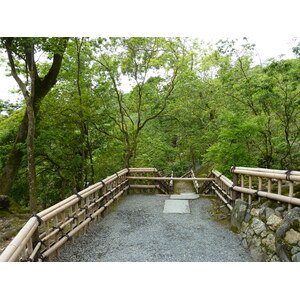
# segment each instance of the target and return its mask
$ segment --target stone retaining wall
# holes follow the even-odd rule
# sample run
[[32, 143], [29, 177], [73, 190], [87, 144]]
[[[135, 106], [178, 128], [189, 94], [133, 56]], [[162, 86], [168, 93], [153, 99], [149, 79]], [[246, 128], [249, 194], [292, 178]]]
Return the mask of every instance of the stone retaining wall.
[[255, 261], [268, 261], [272, 262], [281, 261], [287, 262], [291, 261], [296, 262], [300, 262], [300, 207], [295, 207], [290, 210], [287, 209], [287, 204], [283, 203], [277, 203], [276, 201], [264, 200], [255, 201], [250, 205], [245, 202], [240, 200], [236, 200], [235, 206], [232, 211], [231, 220], [232, 225], [237, 229], [242, 245], [250, 250], [252, 256]]

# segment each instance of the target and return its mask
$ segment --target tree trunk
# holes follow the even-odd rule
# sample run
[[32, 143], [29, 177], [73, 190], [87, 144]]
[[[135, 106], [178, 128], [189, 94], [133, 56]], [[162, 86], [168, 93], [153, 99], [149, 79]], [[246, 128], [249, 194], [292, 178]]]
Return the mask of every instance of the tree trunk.
[[29, 193], [29, 204], [30, 212], [32, 213], [36, 213], [37, 211], [37, 202], [36, 195], [37, 197], [36, 188], [36, 180], [35, 157], [34, 145], [35, 127], [35, 117], [33, 107], [33, 100], [31, 96], [27, 101], [27, 108], [28, 122], [27, 145], [27, 151], [28, 171]]
[[89, 157], [90, 162], [91, 174], [91, 184], [95, 183], [94, 182], [94, 176], [95, 176], [93, 160], [92, 148], [89, 137], [89, 130], [87, 125], [86, 124], [87, 145]]
[[84, 115], [82, 107], [83, 107], [83, 101], [81, 89], [81, 82], [80, 78], [81, 72], [81, 51], [84, 38], [82, 38], [80, 42], [76, 37], [75, 39], [76, 43], [77, 59], [77, 75], [76, 80], [77, 90], [79, 98], [79, 119], [80, 117], [79, 123], [80, 131], [81, 153], [81, 157], [80, 184], [80, 190], [84, 188], [87, 182], [88, 172], [87, 173], [86, 158], [86, 128], [84, 119]]
[[[15, 179], [22, 162], [24, 152], [20, 149], [18, 144], [24, 144], [28, 135], [28, 113], [36, 119], [42, 100], [55, 84], [61, 66], [63, 55], [67, 46], [68, 38], [62, 38], [59, 43], [59, 47], [61, 47], [61, 53], [54, 53], [52, 64], [48, 72], [43, 79], [38, 76], [34, 60], [30, 61], [31, 65], [29, 69], [33, 72], [32, 75], [34, 82], [34, 87], [31, 91], [31, 95], [29, 95], [25, 85], [18, 76], [15, 67], [15, 63], [13, 55], [12, 45], [14, 38], [7, 38], [5, 44], [12, 73], [12, 75], [17, 82], [24, 96], [26, 93], [25, 99], [30, 99], [31, 112], [26, 111], [18, 130], [17, 136], [10, 152], [6, 163], [2, 171], [0, 178], [1, 185], [0, 186], [0, 194], [9, 195]], [[34, 132], [35, 124], [30, 123], [31, 129], [30, 135]], [[30, 159], [34, 160], [34, 156]], [[34, 139], [33, 135], [32, 139]]]

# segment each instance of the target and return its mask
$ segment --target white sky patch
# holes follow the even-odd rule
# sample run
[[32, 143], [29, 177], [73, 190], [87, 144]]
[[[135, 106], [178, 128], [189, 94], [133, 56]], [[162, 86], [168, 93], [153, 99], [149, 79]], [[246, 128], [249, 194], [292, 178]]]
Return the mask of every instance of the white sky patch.
[[0, 65], [0, 99], [5, 101], [8, 100], [13, 103], [15, 103], [19, 100], [23, 98], [21, 94], [22, 93], [12, 93], [12, 91], [18, 90], [18, 86], [16, 82], [12, 76], [8, 76], [4, 75], [8, 73], [9, 72], [5, 71], [6, 68], [2, 65]]

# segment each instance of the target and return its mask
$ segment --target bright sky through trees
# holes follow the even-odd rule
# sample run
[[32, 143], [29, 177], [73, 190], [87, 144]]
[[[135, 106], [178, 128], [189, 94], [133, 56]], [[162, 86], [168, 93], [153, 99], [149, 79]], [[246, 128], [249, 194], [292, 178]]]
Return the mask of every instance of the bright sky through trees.
[[[295, 57], [292, 51], [292, 47], [295, 43], [293, 41], [294, 37], [286, 35], [287, 37], [270, 38], [266, 38], [266, 39], [262, 36], [257, 36], [257, 38], [249, 38], [249, 42], [256, 44], [257, 56], [257, 63], [259, 63], [259, 60], [264, 61], [269, 58], [273, 57], [277, 58], [281, 55], [284, 55], [284, 58], [291, 58]], [[0, 99], [5, 100], [9, 100], [14, 102], [18, 99], [22, 99], [22, 95], [17, 93], [12, 93], [9, 91], [17, 89], [17, 85], [14, 79], [11, 77], [4, 76], [9, 72], [5, 72], [5, 63], [0, 64]], [[209, 42], [216, 43], [220, 38], [216, 37], [212, 39], [204, 39], [204, 42]], [[128, 83], [125, 78], [124, 83], [124, 90], [126, 91], [130, 89]], [[234, 38], [233, 34], [228, 36], [231, 38]], [[198, 39], [201, 40], [201, 37]]]
[[[259, 58], [263, 61], [271, 57], [277, 57], [284, 53], [286, 58], [293, 58], [294, 56], [291, 50], [294, 38], [300, 37], [298, 19], [299, 1], [293, 0], [280, 1], [276, 0], [245, 0], [241, 1], [235, 0], [211, 0], [161, 1], [155, 0], [141, 5], [141, 1], [133, 0], [126, 1], [112, 0], [95, 7], [94, 1], [90, 0], [85, 1], [85, 5], [72, 6], [72, 14], [62, 13], [69, 10], [69, 1], [52, 1], [52, 5], [47, 8], [47, 12], [39, 12], [40, 8], [39, 1], [29, 0], [26, 5], [21, 1], [16, 1], [20, 9], [14, 11], [14, 18], [17, 22], [11, 22], [10, 14], [2, 14], [0, 36], [134, 36], [182, 36], [196, 37], [207, 42], [216, 42], [220, 39], [241, 39], [246, 36], [251, 43], [255, 43]], [[4, 68], [0, 66], [0, 99], [6, 100], [20, 98], [18, 95], [9, 93], [16, 85], [13, 78], [4, 77]], [[35, 12], [35, 17], [22, 22], [27, 10], [31, 14]], [[10, 10], [10, 3], [2, 3], [2, 11]], [[60, 10], [56, 9], [55, 3], [59, 4]], [[55, 22], [50, 16], [55, 13]], [[35, 5], [29, 7], [29, 2]], [[47, 22], [48, 16], [52, 22]]]

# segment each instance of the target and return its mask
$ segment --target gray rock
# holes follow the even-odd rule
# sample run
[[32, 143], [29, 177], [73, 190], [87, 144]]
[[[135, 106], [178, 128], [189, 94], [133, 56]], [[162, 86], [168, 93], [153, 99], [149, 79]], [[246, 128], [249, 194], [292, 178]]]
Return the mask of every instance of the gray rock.
[[300, 222], [300, 209], [299, 207], [295, 207], [289, 211], [286, 211], [282, 214], [285, 215], [285, 216], [282, 222], [282, 223], [276, 231], [276, 243], [275, 241], [277, 254], [281, 261], [290, 261], [290, 260], [291, 252], [290, 254], [291, 247], [289, 247], [286, 243], [287, 241], [285, 240], [286, 234], [291, 228], [299, 228]]
[[283, 219], [279, 217], [274, 214], [270, 215], [267, 219], [267, 224], [271, 229], [275, 231], [282, 223]]
[[235, 205], [232, 211], [231, 218], [231, 224], [239, 229], [241, 228], [241, 225], [245, 217], [248, 204], [245, 202], [238, 199], [235, 201]]
[[262, 244], [264, 245], [274, 252], [276, 252], [275, 241], [275, 235], [273, 234], [269, 234], [266, 238], [262, 239]]
[[261, 234], [261, 232], [266, 231], [266, 227], [264, 222], [261, 221], [261, 220], [257, 218], [253, 218], [252, 223], [251, 225], [254, 231], [257, 235]]
[[267, 231], [262, 231], [260, 235], [262, 238], [266, 237], [268, 235]]
[[286, 209], [284, 207], [280, 206], [281, 207], [278, 207], [274, 210], [281, 213]]
[[257, 217], [259, 216], [259, 209], [252, 208], [250, 212], [251, 215]]
[[241, 236], [241, 240], [242, 239], [246, 238], [246, 233], [245, 232], [241, 232], [239, 235], [240, 238]]
[[269, 262], [280, 262], [280, 260], [277, 255], [273, 255], [271, 259], [270, 258]]
[[285, 239], [289, 244], [297, 244], [300, 240], [300, 232], [293, 230], [295, 229], [290, 229], [290, 230], [286, 232]]
[[290, 260], [288, 255], [288, 250], [289, 250], [287, 245], [276, 239], [275, 242], [276, 252], [280, 260], [281, 261], [285, 262], [289, 262]]
[[282, 218], [283, 218], [283, 216], [281, 212], [275, 210], [275, 213], [274, 214], [279, 217]]
[[293, 248], [292, 246], [291, 252], [293, 255], [299, 252], [300, 252], [300, 247], [294, 246]]
[[278, 229], [277, 228], [276, 235], [277, 235], [279, 239], [283, 239], [287, 231], [291, 228], [299, 227], [300, 223], [300, 208], [296, 207], [286, 212], [286, 215], [283, 220], [282, 223]]
[[248, 211], [247, 209], [246, 214], [244, 218], [244, 221], [247, 222], [249, 222], [252, 218], [252, 217], [249, 212], [249, 209]]
[[259, 217], [264, 220], [265, 218], [266, 207], [261, 207], [259, 210]]
[[241, 245], [242, 243], [242, 245], [246, 250], [248, 248], [248, 244], [246, 239], [243, 239]]
[[250, 228], [249, 228], [246, 234], [246, 238], [248, 241], [252, 239], [252, 237], [254, 234], [254, 230]]
[[265, 211], [266, 220], [267, 219], [272, 215], [275, 214], [275, 210], [271, 208], [267, 207]]
[[295, 262], [300, 262], [300, 253], [298, 253], [292, 256], [292, 261]]
[[242, 241], [243, 238], [245, 238], [242, 234], [238, 234], [237, 236], [240, 241]]
[[263, 250], [261, 246], [261, 242], [260, 238], [257, 237], [253, 237], [249, 244], [249, 248], [251, 255], [255, 261], [261, 262], [266, 260], [266, 255]]
[[242, 222], [241, 226], [240, 230], [241, 228], [241, 231], [246, 233], [249, 227], [249, 223], [245, 222]]

